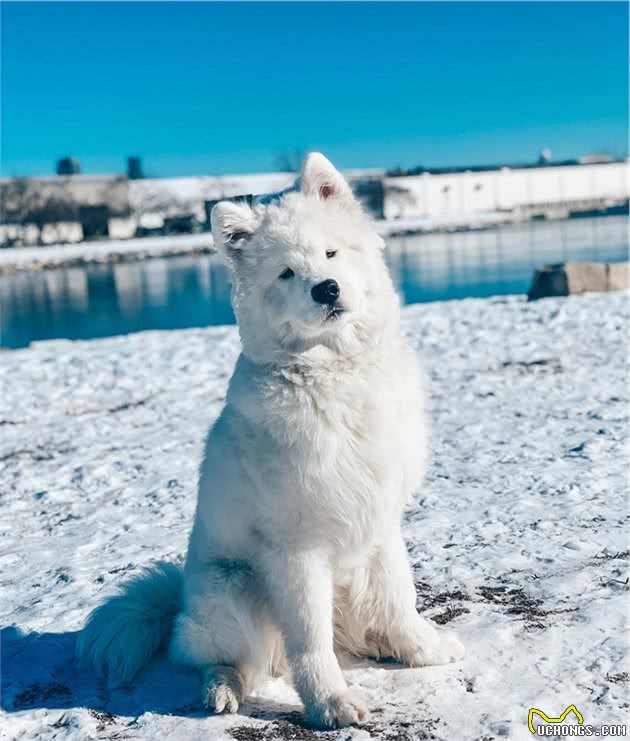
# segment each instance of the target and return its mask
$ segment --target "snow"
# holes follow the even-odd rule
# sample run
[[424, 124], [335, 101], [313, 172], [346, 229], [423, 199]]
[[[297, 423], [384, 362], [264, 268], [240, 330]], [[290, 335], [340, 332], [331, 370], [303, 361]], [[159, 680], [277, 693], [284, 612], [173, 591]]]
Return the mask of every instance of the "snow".
[[204, 201], [236, 197], [248, 194], [257, 195], [278, 192], [292, 186], [296, 178], [296, 173], [277, 172], [272, 173], [172, 178], [151, 178], [129, 181], [129, 198], [132, 211], [136, 213], [158, 212], [163, 215], [185, 212], [194, 213], [199, 220], [205, 220]]
[[290, 739], [427, 739], [465, 741], [532, 738], [527, 728], [528, 709], [535, 706], [553, 717], [574, 703], [589, 724], [627, 722], [627, 591], [627, 358], [628, 294], [617, 293], [528, 302], [520, 297], [416, 305], [403, 309], [403, 327], [422, 358], [430, 382], [434, 423], [434, 463], [403, 525], [417, 581], [419, 610], [459, 633], [468, 648], [464, 661], [447, 667], [408, 669], [385, 663], [345, 662], [347, 679], [363, 693], [373, 713], [365, 727], [329, 733], [312, 732], [299, 725], [300, 703], [283, 680], [273, 680], [235, 716], [210, 717], [200, 708], [197, 674], [158, 657], [130, 689], [109, 692], [72, 660], [76, 633], [89, 610], [134, 569], [156, 559], [177, 559], [183, 554], [194, 509], [196, 471], [206, 428], [219, 412], [239, 346], [235, 327], [145, 333], [84, 342], [50, 341], [2, 354], [0, 411], [2, 488], [2, 727], [6, 739], [179, 739], [212, 741]]
[[200, 233], [174, 236], [164, 236], [82, 242], [70, 244], [57, 244], [38, 247], [19, 247], [0, 250], [0, 274], [17, 270], [27, 270], [77, 265], [102, 262], [114, 262], [143, 259], [149, 257], [162, 257], [174, 255], [215, 252], [211, 233]]

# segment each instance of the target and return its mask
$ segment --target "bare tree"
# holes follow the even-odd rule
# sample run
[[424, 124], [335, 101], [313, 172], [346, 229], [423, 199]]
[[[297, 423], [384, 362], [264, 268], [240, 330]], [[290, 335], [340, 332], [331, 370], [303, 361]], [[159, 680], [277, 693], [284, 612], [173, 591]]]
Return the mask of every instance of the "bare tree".
[[24, 230], [28, 223], [28, 214], [36, 206], [36, 195], [28, 178], [18, 177], [5, 182], [0, 185], [0, 223], [14, 225], [18, 236], [10, 241], [9, 246], [15, 243], [21, 243], [24, 239]]
[[25, 231], [28, 226], [36, 227], [38, 234], [38, 242], [41, 244], [43, 228], [49, 224], [58, 224], [65, 221], [76, 221], [78, 217], [78, 206], [69, 193], [63, 188], [58, 187], [53, 191], [46, 191], [28, 178], [15, 178], [0, 185], [0, 201], [1, 205], [0, 222], [7, 224], [11, 224], [16, 227], [17, 235], [15, 242], [24, 243]]

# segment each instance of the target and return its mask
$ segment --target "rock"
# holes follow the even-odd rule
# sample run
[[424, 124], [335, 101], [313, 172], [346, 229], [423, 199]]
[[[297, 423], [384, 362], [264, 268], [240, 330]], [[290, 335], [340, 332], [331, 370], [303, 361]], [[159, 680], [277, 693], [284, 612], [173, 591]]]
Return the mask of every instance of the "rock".
[[617, 263], [613, 264], [597, 263], [584, 263], [574, 262], [569, 263], [549, 265], [536, 270], [528, 294], [528, 300], [534, 300], [551, 296], [562, 296], [592, 292], [602, 292], [628, 289], [629, 277], [629, 263]]
[[608, 281], [607, 279], [608, 267], [605, 263], [568, 263], [563, 266], [567, 277], [568, 290], [569, 294], [579, 294], [587, 292], [604, 292], [608, 290]]
[[568, 295], [568, 280], [563, 264], [549, 265], [535, 271], [531, 286], [528, 292], [528, 300], [536, 300], [544, 297], [559, 296], [564, 296]]
[[626, 262], [624, 263], [616, 263], [608, 265], [608, 290], [628, 290], [630, 283], [630, 263]]

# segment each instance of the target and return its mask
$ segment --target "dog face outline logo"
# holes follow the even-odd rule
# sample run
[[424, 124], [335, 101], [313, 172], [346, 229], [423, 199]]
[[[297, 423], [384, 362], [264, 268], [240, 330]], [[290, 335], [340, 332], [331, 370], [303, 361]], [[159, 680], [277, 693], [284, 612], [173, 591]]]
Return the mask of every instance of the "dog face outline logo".
[[533, 708], [529, 708], [528, 719], [528, 727], [532, 735], [536, 733], [533, 721], [534, 714], [537, 714], [545, 723], [562, 723], [572, 711], [577, 718], [578, 724], [584, 724], [583, 716], [573, 703], [572, 705], [568, 706], [559, 717], [551, 717], [539, 709]]

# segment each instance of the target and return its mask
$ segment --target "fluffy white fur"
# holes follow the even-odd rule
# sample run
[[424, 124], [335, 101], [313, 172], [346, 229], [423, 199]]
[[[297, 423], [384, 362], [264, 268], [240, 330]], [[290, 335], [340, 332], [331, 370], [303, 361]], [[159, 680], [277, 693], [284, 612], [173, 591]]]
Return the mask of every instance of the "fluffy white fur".
[[[414, 583], [401, 530], [401, 512], [421, 480], [429, 446], [418, 367], [399, 330], [399, 303], [382, 256], [382, 241], [372, 230], [342, 176], [321, 154], [310, 154], [305, 163], [299, 192], [286, 194], [278, 203], [254, 207], [228, 202], [218, 204], [211, 213], [214, 238], [233, 271], [233, 301], [243, 343], [222, 413], [208, 435], [200, 476], [197, 509], [182, 579], [175, 566], [160, 565], [140, 577], [89, 617], [80, 644], [80, 654], [113, 684], [126, 683], [169, 635], [172, 658], [198, 667], [203, 677], [203, 696], [209, 710], [235, 712], [242, 699], [264, 676], [289, 670], [311, 722], [321, 727], [340, 727], [363, 720], [368, 712], [360, 698], [347, 687], [334, 650], [365, 656], [391, 656], [410, 666], [447, 663], [462, 657], [463, 649], [457, 638], [439, 633], [416, 613]], [[330, 278], [340, 286], [338, 300], [324, 305], [313, 299], [312, 288]]]

